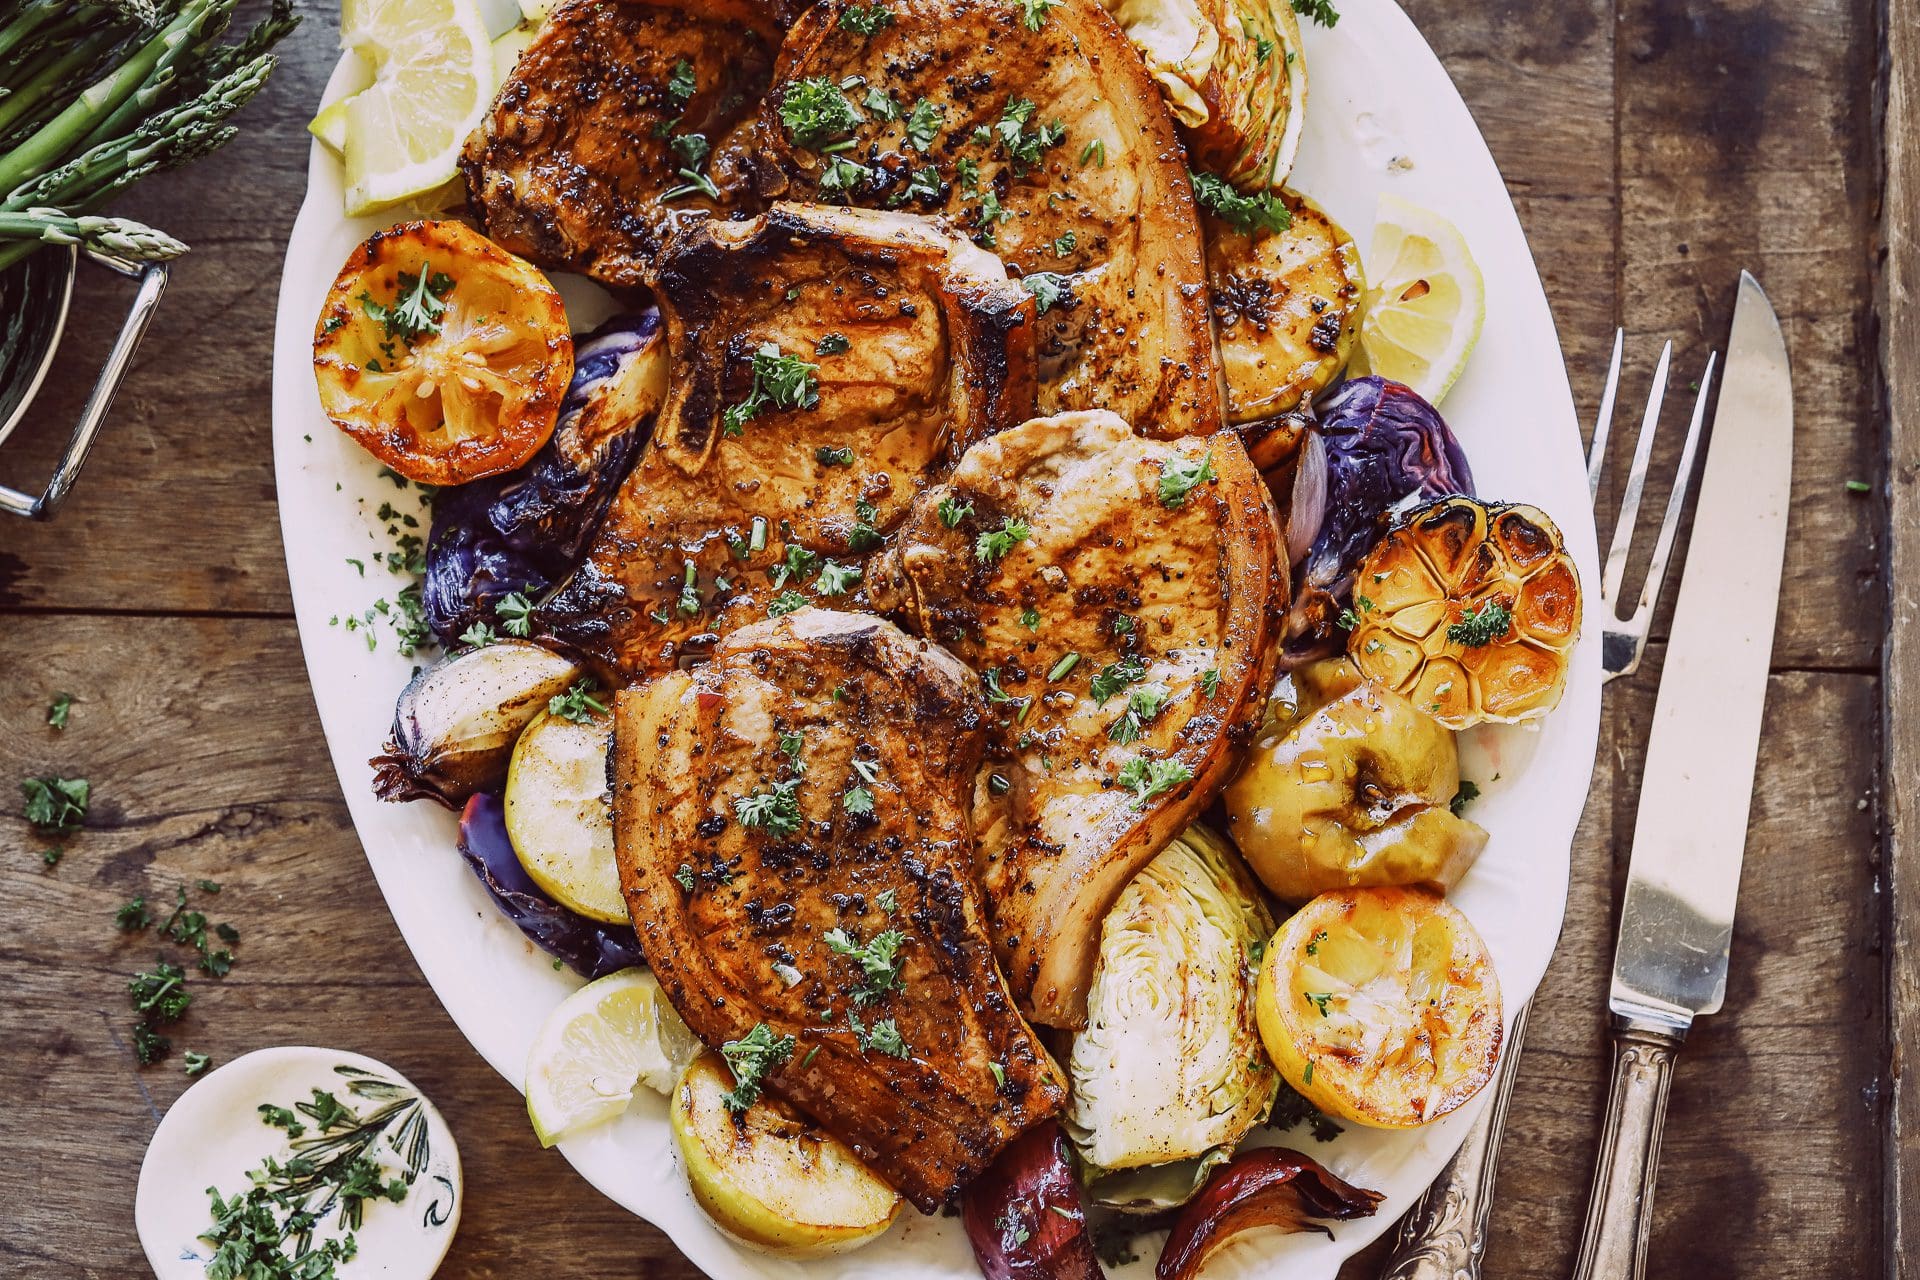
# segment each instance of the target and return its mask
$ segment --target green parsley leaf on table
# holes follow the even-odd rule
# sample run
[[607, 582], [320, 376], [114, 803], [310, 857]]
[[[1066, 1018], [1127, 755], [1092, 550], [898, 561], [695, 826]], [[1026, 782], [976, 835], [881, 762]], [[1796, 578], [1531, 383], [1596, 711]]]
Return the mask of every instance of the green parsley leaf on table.
[[47, 724], [58, 731], [66, 728], [74, 698], [69, 692], [57, 692], [51, 702], [47, 715]]
[[29, 823], [42, 832], [64, 834], [78, 830], [87, 812], [90, 798], [90, 784], [87, 780], [56, 777], [30, 777], [23, 780], [24, 814]]

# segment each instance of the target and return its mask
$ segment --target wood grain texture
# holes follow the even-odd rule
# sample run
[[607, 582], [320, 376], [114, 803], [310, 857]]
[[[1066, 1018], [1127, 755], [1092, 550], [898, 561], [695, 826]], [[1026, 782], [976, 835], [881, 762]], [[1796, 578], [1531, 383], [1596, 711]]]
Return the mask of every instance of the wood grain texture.
[[[1554, 309], [1583, 421], [1593, 411], [1614, 326], [1630, 332], [1620, 425], [1627, 432], [1661, 340], [1676, 340], [1676, 381], [1638, 545], [1650, 546], [1692, 379], [1707, 350], [1724, 345], [1736, 270], [1751, 266], [1778, 303], [1795, 363], [1798, 452], [1785, 592], [1727, 1011], [1703, 1022], [1682, 1053], [1660, 1177], [1650, 1275], [1875, 1274], [1905, 1254], [1867, 1226], [1920, 1199], [1920, 1097], [1896, 1089], [1883, 1154], [1878, 1134], [1887, 1040], [1920, 1036], [1920, 964], [1898, 906], [1920, 899], [1920, 863], [1904, 827], [1920, 763], [1920, 658], [1896, 625], [1885, 661], [1887, 760], [1877, 757], [1883, 594], [1892, 583], [1895, 621], [1914, 617], [1920, 541], [1920, 327], [1912, 308], [1920, 273], [1908, 211], [1920, 207], [1919, 0], [1890, 0], [1888, 190], [1878, 344], [1893, 402], [1883, 438], [1871, 375], [1875, 45], [1873, 0], [1570, 0], [1564, 5], [1408, 0], [1407, 7], [1460, 86], [1508, 180]], [[238, 967], [223, 983], [206, 982], [175, 1043], [229, 1058], [256, 1046], [306, 1040], [370, 1052], [408, 1073], [443, 1105], [462, 1144], [470, 1198], [447, 1276], [695, 1277], [662, 1235], [614, 1207], [530, 1138], [518, 1094], [474, 1056], [423, 984], [371, 881], [324, 753], [290, 622], [269, 459], [268, 353], [283, 243], [305, 185], [304, 122], [334, 61], [333, 5], [302, 6], [308, 16], [237, 144], [191, 171], [149, 183], [125, 206], [195, 245], [72, 503], [52, 526], [0, 525], [0, 776], [84, 771], [98, 788], [94, 818], [51, 872], [10, 801], [0, 825], [0, 949], [18, 996], [0, 1009], [0, 1087], [0, 1274], [47, 1280], [140, 1273], [130, 1211], [138, 1161], [154, 1122], [185, 1084], [176, 1064], [136, 1072], [126, 1049], [125, 975], [151, 960], [152, 942], [121, 938], [110, 917], [124, 899], [208, 875], [227, 884], [218, 908], [244, 931]], [[1659, 655], [1643, 675], [1610, 691], [1593, 796], [1579, 830], [1562, 943], [1537, 1000], [1508, 1126], [1487, 1275], [1532, 1280], [1570, 1272], [1604, 1098], [1606, 977]], [[0, 479], [43, 476], [92, 376], [81, 354], [104, 344], [125, 294], [98, 273], [83, 283], [76, 343], [32, 424], [0, 453]], [[1874, 784], [1885, 776], [1889, 916], [1875, 902]], [[65, 735], [42, 724], [46, 696], [63, 687], [82, 697]], [[1889, 999], [1881, 961], [1882, 927], [1895, 950]], [[1343, 1274], [1374, 1275], [1377, 1248]], [[1847, 479], [1874, 481], [1873, 497], [1848, 495]], [[1882, 450], [1897, 463], [1884, 500]]]
[[1920, 1053], [1920, 809], [1916, 809], [1920, 772], [1920, 483], [1920, 268], [1914, 209], [1920, 209], [1920, 2], [1889, 0], [1885, 11], [1883, 76], [1885, 148], [1876, 303], [1879, 326], [1879, 386], [1885, 416], [1887, 472], [1879, 493], [1887, 505], [1888, 632], [1883, 658], [1883, 754], [1880, 778], [1886, 913], [1884, 923], [1890, 1055], [1884, 1143], [1886, 1213], [1882, 1220], [1889, 1274], [1902, 1279], [1920, 1274], [1914, 1243], [1920, 1238], [1920, 1078], [1907, 1069]]

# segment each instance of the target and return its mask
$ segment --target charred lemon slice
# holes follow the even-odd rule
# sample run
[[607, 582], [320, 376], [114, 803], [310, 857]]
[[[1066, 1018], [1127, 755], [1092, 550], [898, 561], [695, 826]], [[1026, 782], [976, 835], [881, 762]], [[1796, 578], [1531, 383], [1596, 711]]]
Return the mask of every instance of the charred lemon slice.
[[541, 273], [457, 221], [417, 221], [379, 231], [356, 250], [338, 274], [318, 320], [314, 340], [315, 373], [322, 405], [330, 419], [395, 472], [417, 482], [445, 487], [510, 470], [529, 459], [550, 437], [572, 370], [572, 342], [561, 297]]
[[1483, 503], [1465, 496], [1451, 496], [1417, 509], [1370, 550], [1356, 574], [1348, 651], [1363, 675], [1400, 693], [1449, 728], [1459, 729], [1485, 721], [1516, 722], [1545, 715], [1559, 702], [1581, 617], [1581, 586], [1559, 530], [1545, 514], [1532, 506]]
[[1267, 948], [1257, 987], [1257, 1018], [1264, 1045], [1285, 1080], [1326, 1114], [1371, 1127], [1398, 1129], [1424, 1125], [1462, 1106], [1492, 1077], [1503, 1029], [1499, 985], [1483, 941], [1462, 913], [1436, 894], [1414, 888], [1365, 888], [1326, 893], [1312, 900], [1281, 927]]
[[1359, 252], [1352, 238], [1313, 203], [1293, 192], [1281, 193], [1292, 220], [1284, 232], [1244, 232], [1209, 214], [1205, 223], [1211, 304], [1227, 391], [1226, 404], [1229, 423], [1240, 425], [1275, 417], [1325, 388], [1347, 363], [1356, 340], [1358, 315], [1364, 286]]

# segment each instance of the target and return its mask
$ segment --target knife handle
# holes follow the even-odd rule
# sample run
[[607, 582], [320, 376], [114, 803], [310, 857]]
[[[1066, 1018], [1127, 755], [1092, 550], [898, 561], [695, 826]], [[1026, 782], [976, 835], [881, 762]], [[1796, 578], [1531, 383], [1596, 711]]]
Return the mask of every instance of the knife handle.
[[1605, 1126], [1601, 1136], [1587, 1218], [1574, 1280], [1642, 1280], [1652, 1217], [1652, 1204], [1660, 1143], [1675, 1058], [1682, 1036], [1669, 1027], [1617, 1018], [1613, 1033], [1613, 1075]]

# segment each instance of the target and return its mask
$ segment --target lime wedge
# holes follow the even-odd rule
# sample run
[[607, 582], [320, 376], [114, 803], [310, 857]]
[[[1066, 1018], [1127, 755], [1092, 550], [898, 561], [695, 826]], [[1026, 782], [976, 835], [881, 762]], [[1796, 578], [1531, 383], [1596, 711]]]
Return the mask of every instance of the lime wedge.
[[454, 178], [462, 144], [487, 111], [496, 83], [491, 39], [476, 0], [342, 0], [342, 45], [360, 52], [373, 68], [373, 84], [345, 101], [346, 212], [357, 217], [427, 193]]
[[308, 132], [337, 156], [344, 154], [347, 134], [347, 99], [342, 99], [322, 109], [308, 124]]
[[1463, 236], [1446, 217], [1391, 194], [1381, 199], [1372, 248], [1366, 262], [1370, 284], [1359, 335], [1368, 371], [1407, 385], [1437, 405], [1458, 378], [1479, 337], [1485, 314], [1484, 280]]
[[667, 1002], [650, 970], [632, 967], [591, 982], [568, 997], [546, 1018], [529, 1055], [525, 1092], [528, 1112], [536, 1135], [545, 1147], [621, 1115], [642, 1085], [668, 1094], [684, 1067], [700, 1050], [696, 1039]]

